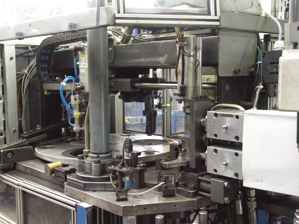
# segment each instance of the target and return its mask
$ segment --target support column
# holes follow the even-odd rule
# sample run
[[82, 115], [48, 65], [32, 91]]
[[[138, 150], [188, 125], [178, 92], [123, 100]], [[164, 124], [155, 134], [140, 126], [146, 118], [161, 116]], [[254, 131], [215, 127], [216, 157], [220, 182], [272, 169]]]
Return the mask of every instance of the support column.
[[105, 154], [109, 153], [109, 118], [108, 114], [109, 106], [109, 90], [108, 67], [108, 43], [107, 28], [96, 28], [88, 31], [88, 56], [89, 78], [89, 93], [90, 115], [90, 149], [91, 153], [98, 154]]

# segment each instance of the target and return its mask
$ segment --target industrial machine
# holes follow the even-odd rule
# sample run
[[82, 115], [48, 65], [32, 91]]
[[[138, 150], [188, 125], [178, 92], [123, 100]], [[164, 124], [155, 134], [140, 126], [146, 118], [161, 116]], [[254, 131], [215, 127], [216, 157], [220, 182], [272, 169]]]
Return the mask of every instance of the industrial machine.
[[264, 12], [260, 0], [154, 0], [150, 1], [114, 0], [62, 1], [42, 4], [29, 0], [22, 4], [4, 0], [0, 5], [5, 16], [0, 24], [0, 84], [0, 119], [0, 192], [0, 223], [78, 223], [117, 224], [228, 223], [237, 224], [278, 223], [299, 223], [298, 130], [299, 101], [295, 93], [299, 87], [297, 74], [299, 61], [298, 44], [299, 0], [268, 1], [273, 13]]

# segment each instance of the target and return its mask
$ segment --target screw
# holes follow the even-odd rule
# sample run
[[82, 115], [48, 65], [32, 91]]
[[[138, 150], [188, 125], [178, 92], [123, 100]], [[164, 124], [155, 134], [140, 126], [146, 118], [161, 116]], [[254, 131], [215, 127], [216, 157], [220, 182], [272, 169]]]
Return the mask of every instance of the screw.
[[16, 132], [16, 128], [13, 128], [12, 131], [14, 134]]
[[224, 129], [228, 129], [228, 125], [223, 125], [222, 128]]
[[223, 163], [224, 166], [227, 166], [228, 164], [227, 160], [226, 162], [225, 160]]
[[6, 155], [7, 158], [10, 159], [13, 157], [13, 153], [12, 152], [8, 152]]
[[111, 47], [107, 50], [110, 52], [114, 51], [113, 50]]

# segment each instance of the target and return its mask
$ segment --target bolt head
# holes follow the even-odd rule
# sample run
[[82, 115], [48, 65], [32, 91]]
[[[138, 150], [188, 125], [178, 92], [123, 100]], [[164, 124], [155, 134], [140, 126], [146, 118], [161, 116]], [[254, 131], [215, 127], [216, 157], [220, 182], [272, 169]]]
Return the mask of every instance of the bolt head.
[[231, 201], [229, 197], [225, 197], [223, 201], [224, 201], [225, 204], [229, 204]]
[[250, 189], [246, 191], [246, 193], [248, 197], [255, 197], [255, 190], [254, 189]]
[[231, 186], [230, 182], [226, 181], [225, 183], [224, 181], [224, 187], [228, 188], [232, 187]]
[[12, 152], [8, 152], [6, 155], [7, 158], [10, 159], [13, 157], [13, 153]]

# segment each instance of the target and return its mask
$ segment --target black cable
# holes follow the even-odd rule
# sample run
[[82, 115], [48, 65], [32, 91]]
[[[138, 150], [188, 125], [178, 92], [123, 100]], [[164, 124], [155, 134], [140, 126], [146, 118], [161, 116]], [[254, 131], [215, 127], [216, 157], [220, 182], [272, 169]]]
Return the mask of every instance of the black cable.
[[124, 34], [120, 32], [115, 30], [109, 30], [117, 34], [122, 37], [123, 35]]
[[194, 222], [196, 218], [199, 213], [199, 211], [195, 211], [195, 213], [192, 218], [191, 221], [192, 224]]

